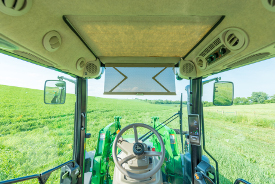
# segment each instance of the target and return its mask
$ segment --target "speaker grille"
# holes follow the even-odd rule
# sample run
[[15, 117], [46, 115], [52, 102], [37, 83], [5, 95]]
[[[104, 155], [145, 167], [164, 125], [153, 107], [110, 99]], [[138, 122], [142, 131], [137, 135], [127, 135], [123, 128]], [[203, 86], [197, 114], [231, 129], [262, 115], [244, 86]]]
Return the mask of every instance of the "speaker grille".
[[203, 57], [218, 45], [222, 42], [221, 41], [220, 38], [217, 38], [214, 42], [209, 45], [209, 46], [199, 55]]
[[190, 73], [193, 71], [194, 67], [191, 63], [187, 63], [183, 65], [182, 69], [183, 73], [189, 74]]
[[88, 72], [91, 74], [96, 74], [97, 72], [97, 66], [96, 65], [92, 63], [88, 63], [86, 66], [87, 73]]
[[241, 60], [239, 60], [239, 61], [228, 66], [230, 68], [232, 68], [246, 64], [251, 63], [251, 62], [259, 60], [271, 54], [268, 52], [265, 53], [261, 53], [249, 56]]

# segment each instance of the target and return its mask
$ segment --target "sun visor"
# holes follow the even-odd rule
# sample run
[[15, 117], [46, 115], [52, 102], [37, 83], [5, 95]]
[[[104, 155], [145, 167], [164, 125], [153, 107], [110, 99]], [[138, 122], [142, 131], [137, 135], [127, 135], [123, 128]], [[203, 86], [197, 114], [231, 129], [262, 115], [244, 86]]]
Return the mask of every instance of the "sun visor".
[[105, 71], [105, 75], [104, 94], [107, 95], [176, 95], [175, 84], [175, 76], [173, 71], [173, 67], [106, 67]]

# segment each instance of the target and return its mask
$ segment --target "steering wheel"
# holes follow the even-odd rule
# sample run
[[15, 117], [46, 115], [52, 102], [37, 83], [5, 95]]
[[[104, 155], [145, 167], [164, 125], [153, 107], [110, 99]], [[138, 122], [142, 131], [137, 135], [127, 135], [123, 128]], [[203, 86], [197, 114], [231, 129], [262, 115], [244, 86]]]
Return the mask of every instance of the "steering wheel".
[[[148, 178], [152, 176], [156, 173], [158, 172], [162, 165], [165, 157], [165, 149], [163, 141], [161, 137], [157, 131], [155, 129], [148, 125], [140, 123], [135, 123], [127, 126], [122, 129], [117, 135], [114, 141], [112, 150], [112, 154], [114, 162], [116, 166], [122, 174], [123, 174], [131, 178], [139, 180], [143, 180]], [[138, 174], [130, 172], [123, 168], [122, 165], [123, 164], [128, 161], [134, 158], [139, 159], [144, 156], [160, 156], [159, 161], [156, 166], [151, 171], [144, 173]], [[145, 151], [144, 144], [145, 143], [142, 143], [138, 140], [137, 127], [143, 127], [148, 129], [154, 133], [157, 137], [161, 147], [161, 152], [149, 151]], [[121, 138], [122, 134], [127, 130], [133, 128], [134, 130], [135, 143], [130, 143]], [[118, 162], [117, 151], [117, 147], [119, 147], [127, 156], [121, 160], [119, 161]]]

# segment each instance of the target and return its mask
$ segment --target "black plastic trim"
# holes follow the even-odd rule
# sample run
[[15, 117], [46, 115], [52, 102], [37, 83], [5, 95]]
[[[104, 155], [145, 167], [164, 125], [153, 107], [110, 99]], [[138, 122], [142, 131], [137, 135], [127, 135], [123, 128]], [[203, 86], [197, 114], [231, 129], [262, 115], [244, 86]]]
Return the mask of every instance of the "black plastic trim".
[[40, 174], [35, 174], [37, 175], [33, 175], [17, 178], [13, 179], [4, 181], [0, 181], [0, 184], [8, 184], [20, 182], [33, 179], [41, 177], [40, 176]]
[[87, 79], [81, 78], [82, 77], [77, 77], [77, 97], [75, 110], [74, 139], [74, 143], [73, 158], [79, 166], [81, 171], [81, 173], [80, 177], [78, 181], [78, 184], [82, 184], [84, 181], [85, 153], [85, 145], [86, 137], [85, 139], [87, 122], [86, 116], [87, 112]]
[[179, 113], [179, 117], [180, 131], [181, 142], [182, 150], [181, 149], [182, 152], [180, 153], [184, 153], [183, 150], [184, 147], [183, 142], [183, 137], [182, 122], [182, 92], [181, 94], [181, 98], [180, 111], [177, 113]]
[[100, 60], [92, 50], [90, 47], [81, 36], [70, 22], [64, 14], [62, 17], [64, 21], [68, 26], [76, 35], [82, 42], [87, 48], [94, 56], [94, 57], [100, 61]]
[[240, 178], [239, 178], [233, 183], [236, 184], [242, 183], [247, 184], [252, 184], [247, 181]]
[[[191, 98], [190, 98], [192, 103], [191, 110], [191, 114], [199, 114], [200, 122], [202, 122], [202, 117], [201, 113], [203, 108], [202, 103], [202, 78], [196, 78], [198, 79], [194, 79], [190, 80], [190, 89], [192, 93], [191, 94]], [[196, 168], [199, 163], [201, 162], [202, 158], [202, 150], [201, 145], [192, 145], [191, 143], [191, 148], [190, 152], [191, 156], [191, 175], [192, 183], [194, 183], [194, 176], [196, 172]]]

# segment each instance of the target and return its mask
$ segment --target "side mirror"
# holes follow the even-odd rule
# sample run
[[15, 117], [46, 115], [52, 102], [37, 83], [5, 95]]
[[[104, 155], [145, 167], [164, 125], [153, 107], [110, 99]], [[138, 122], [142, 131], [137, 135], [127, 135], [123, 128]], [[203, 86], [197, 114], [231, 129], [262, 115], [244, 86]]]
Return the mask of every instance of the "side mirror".
[[47, 104], [63, 104], [65, 103], [66, 93], [66, 82], [58, 80], [48, 80], [45, 82], [44, 91], [44, 103]]
[[229, 82], [222, 81], [218, 82], [215, 82], [214, 85], [213, 102], [214, 105], [219, 106], [229, 106], [233, 104], [234, 94], [234, 86], [232, 82]]

